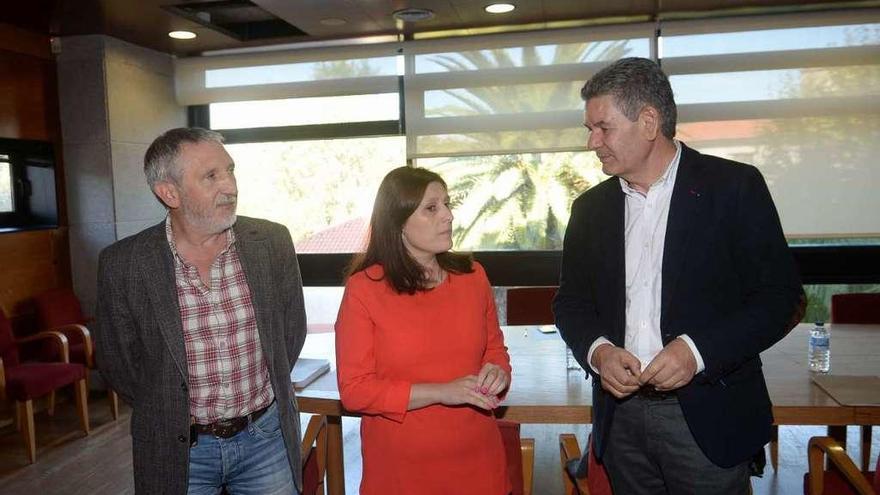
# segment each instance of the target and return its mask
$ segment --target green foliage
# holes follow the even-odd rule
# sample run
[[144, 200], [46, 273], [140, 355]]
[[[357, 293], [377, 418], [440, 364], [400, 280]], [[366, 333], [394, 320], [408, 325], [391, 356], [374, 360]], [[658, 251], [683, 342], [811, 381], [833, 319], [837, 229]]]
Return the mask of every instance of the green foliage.
[[[598, 161], [585, 153], [526, 153], [488, 156], [451, 157], [433, 166], [450, 184], [450, 195], [456, 207], [457, 220], [454, 234], [456, 245], [462, 249], [560, 249], [572, 200], [603, 178]], [[583, 81], [479, 87], [444, 90], [453, 102], [433, 110], [431, 116], [497, 115], [570, 109], [572, 101], [579, 102], [579, 88]], [[626, 40], [612, 42], [578, 43], [557, 45], [549, 56], [535, 47], [523, 47], [516, 58], [511, 49], [493, 49], [438, 55], [431, 60], [451, 72], [479, 70], [483, 71], [617, 59], [627, 54]], [[468, 149], [513, 150], [522, 148], [523, 133], [514, 132], [468, 134]], [[560, 134], [555, 131], [536, 131], [526, 138], [532, 148], [553, 147]]]
[[379, 69], [370, 65], [369, 60], [336, 60], [334, 61], [326, 61], [317, 63], [313, 71], [314, 80], [360, 77], [379, 75]]

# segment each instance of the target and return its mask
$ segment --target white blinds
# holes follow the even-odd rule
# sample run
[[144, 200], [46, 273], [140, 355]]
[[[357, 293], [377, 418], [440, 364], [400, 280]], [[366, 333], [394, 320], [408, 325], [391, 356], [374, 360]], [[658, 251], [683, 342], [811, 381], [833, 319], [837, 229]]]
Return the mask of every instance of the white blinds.
[[857, 11], [665, 22], [659, 25], [639, 24], [370, 45], [185, 58], [175, 62], [178, 103], [189, 105], [223, 102], [398, 93], [403, 75], [407, 150], [408, 158], [431, 159], [466, 156], [583, 151], [585, 136], [579, 90], [584, 81], [607, 63], [625, 56], [658, 57], [671, 80], [679, 107], [678, 137], [702, 151], [756, 164], [766, 176], [788, 235], [872, 235], [880, 233], [880, 201], [880, 167], [875, 162], [880, 153], [880, 9], [861, 9]]
[[177, 102], [182, 105], [197, 105], [221, 102], [384, 93], [397, 92], [398, 43], [386, 43], [377, 45], [351, 46], [264, 52], [230, 55], [223, 55], [183, 58], [175, 60], [175, 83]]
[[702, 151], [754, 164], [762, 170], [774, 197], [787, 236], [856, 236], [880, 233], [880, 215], [862, 213], [880, 211], [880, 196], [875, 192], [880, 183], [880, 169], [875, 162], [880, 150], [880, 14], [876, 11], [860, 11], [854, 14], [779, 16], [704, 22], [670, 22], [662, 24], [661, 57], [663, 69], [669, 74], [679, 107], [679, 137]]
[[593, 73], [606, 64], [623, 56], [649, 56], [653, 25], [639, 24], [599, 28], [563, 30], [543, 33], [487, 36], [476, 38], [414, 43], [405, 47], [405, 101], [409, 158], [580, 150], [584, 147], [583, 106], [578, 90]]

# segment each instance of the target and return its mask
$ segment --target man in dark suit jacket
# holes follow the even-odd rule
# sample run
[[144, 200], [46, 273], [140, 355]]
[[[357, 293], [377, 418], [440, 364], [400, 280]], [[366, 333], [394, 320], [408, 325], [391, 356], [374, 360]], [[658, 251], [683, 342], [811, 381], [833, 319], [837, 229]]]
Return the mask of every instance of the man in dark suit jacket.
[[186, 128], [170, 130], [155, 140], [145, 155], [145, 172], [153, 192], [168, 208], [168, 217], [159, 224], [104, 249], [99, 260], [98, 308], [95, 335], [98, 362], [104, 377], [132, 408], [132, 427], [135, 493], [151, 494], [217, 493], [224, 484], [233, 493], [295, 494], [301, 486], [300, 429], [289, 374], [303, 346], [306, 330], [301, 280], [294, 248], [287, 228], [268, 221], [235, 216], [237, 193], [233, 161], [222, 145], [222, 136], [212, 131]]
[[722, 494], [748, 493], [749, 461], [769, 439], [772, 420], [771, 406], [758, 355], [783, 337], [801, 292], [799, 278], [765, 182], [755, 167], [701, 154], [675, 140], [676, 108], [668, 78], [651, 59], [624, 58], [597, 73], [582, 89], [589, 149], [596, 152], [609, 179], [576, 198], [565, 237], [559, 291], [554, 303], [555, 321], [566, 343], [593, 379], [593, 446], [605, 465], [616, 493], [631, 494], [679, 493]]

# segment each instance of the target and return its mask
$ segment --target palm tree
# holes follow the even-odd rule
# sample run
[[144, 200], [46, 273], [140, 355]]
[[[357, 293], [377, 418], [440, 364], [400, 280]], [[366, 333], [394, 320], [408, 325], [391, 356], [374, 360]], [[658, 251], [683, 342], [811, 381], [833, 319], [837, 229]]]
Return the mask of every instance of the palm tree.
[[[434, 166], [450, 181], [450, 192], [459, 221], [454, 233], [457, 245], [507, 249], [560, 249], [562, 242], [560, 231], [566, 223], [570, 203], [576, 196], [602, 179], [596, 158], [580, 153], [527, 153], [484, 156], [452, 157]], [[443, 90], [454, 102], [432, 109], [429, 117], [520, 113], [571, 109], [573, 98], [577, 98], [580, 81], [508, 86], [498, 86]], [[557, 45], [549, 56], [546, 48], [526, 47], [521, 48], [521, 61], [514, 60], [510, 49], [496, 49], [437, 55], [430, 60], [449, 71], [486, 70], [553, 64], [567, 64], [598, 60], [617, 60], [628, 52], [626, 39], [612, 42], [593, 42]], [[555, 130], [533, 131], [525, 138], [521, 132], [470, 134], [473, 149], [551, 148], [570, 138]]]

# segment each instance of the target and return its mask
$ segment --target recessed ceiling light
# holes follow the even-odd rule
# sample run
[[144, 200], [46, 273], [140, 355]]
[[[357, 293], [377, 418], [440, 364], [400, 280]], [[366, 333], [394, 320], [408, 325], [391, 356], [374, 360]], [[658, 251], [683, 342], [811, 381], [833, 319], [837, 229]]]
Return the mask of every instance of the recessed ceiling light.
[[405, 22], [417, 22], [432, 19], [434, 16], [434, 12], [428, 9], [420, 8], [407, 8], [395, 11], [391, 15], [396, 19]]
[[511, 12], [515, 9], [515, 5], [508, 3], [494, 3], [486, 6], [484, 9], [487, 12], [493, 14], [499, 14]]
[[326, 18], [319, 20], [320, 24], [327, 26], [342, 26], [347, 24], [347, 20], [340, 18], [336, 18], [332, 17], [330, 18]]
[[198, 36], [194, 32], [188, 31], [172, 31], [168, 33], [168, 36], [174, 39], [183, 40], [187, 40], [196, 38]]

